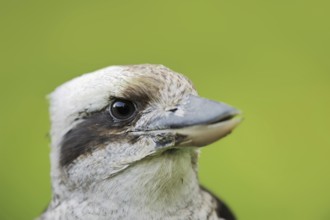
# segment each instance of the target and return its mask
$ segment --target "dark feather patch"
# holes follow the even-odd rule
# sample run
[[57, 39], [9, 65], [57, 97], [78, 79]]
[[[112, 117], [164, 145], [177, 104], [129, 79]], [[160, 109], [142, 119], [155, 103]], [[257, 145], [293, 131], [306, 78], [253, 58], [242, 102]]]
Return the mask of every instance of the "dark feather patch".
[[216, 201], [216, 206], [217, 204], [216, 210], [218, 217], [222, 218], [226, 220], [236, 220], [236, 218], [235, 216], [228, 206], [215, 195], [207, 189], [205, 187], [201, 186], [200, 186], [202, 190], [210, 194], [215, 201]]
[[74, 160], [81, 155], [92, 152], [96, 148], [104, 146], [113, 140], [120, 138], [120, 134], [118, 134], [123, 125], [114, 121], [106, 110], [102, 110], [102, 111], [94, 113], [88, 116], [84, 117], [83, 121], [75, 126], [75, 127], [65, 134], [62, 143], [61, 147], [61, 151], [60, 162], [61, 166], [66, 166]]
[[92, 152], [96, 149], [107, 145], [112, 142], [118, 142], [124, 140], [133, 144], [138, 140], [138, 137], [131, 133], [127, 134], [128, 133], [124, 131], [129, 127], [133, 127], [137, 121], [141, 116], [140, 114], [143, 108], [140, 104], [140, 107], [137, 111], [135, 117], [128, 120], [118, 120], [113, 118], [110, 114], [107, 107], [100, 111], [89, 113], [84, 115], [82, 119], [83, 121], [77, 124], [74, 128], [67, 132], [64, 136], [61, 144], [60, 165], [62, 166], [66, 166], [73, 162], [77, 158], [81, 155], [87, 154]]

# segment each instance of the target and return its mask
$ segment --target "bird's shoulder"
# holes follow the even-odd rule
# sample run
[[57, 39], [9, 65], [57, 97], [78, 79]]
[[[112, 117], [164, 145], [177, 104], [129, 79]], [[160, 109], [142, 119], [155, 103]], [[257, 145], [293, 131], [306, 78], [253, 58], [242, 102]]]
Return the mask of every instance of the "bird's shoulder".
[[206, 188], [204, 186], [200, 185], [201, 190], [207, 193], [213, 198], [216, 203], [216, 212], [218, 216], [220, 219], [231, 220], [237, 220], [237, 219], [231, 210], [226, 203], [216, 196], [216, 195]]

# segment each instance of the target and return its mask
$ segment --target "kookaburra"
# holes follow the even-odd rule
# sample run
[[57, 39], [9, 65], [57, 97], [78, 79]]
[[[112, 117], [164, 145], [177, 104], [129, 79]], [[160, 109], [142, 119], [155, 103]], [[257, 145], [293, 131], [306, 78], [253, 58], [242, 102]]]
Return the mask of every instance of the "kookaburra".
[[226, 205], [199, 184], [197, 168], [198, 164], [199, 147], [207, 145], [229, 134], [240, 123], [240, 112], [231, 106], [199, 97], [191, 82], [185, 77], [161, 65], [142, 65], [112, 66], [78, 77], [60, 86], [50, 95], [51, 135], [51, 159], [52, 199], [47, 209], [38, 219], [43, 220], [174, 220], [209, 220], [222, 219], [231, 220], [235, 218]]

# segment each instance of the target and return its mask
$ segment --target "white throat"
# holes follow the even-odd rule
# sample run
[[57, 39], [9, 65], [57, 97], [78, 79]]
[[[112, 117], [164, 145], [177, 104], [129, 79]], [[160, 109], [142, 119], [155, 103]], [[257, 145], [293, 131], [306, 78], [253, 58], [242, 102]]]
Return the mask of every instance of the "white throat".
[[[97, 194], [99, 193], [114, 199], [114, 201], [124, 200], [127, 201], [140, 203], [150, 203], [150, 205], [171, 201], [179, 196], [178, 193], [185, 193], [185, 191], [199, 190], [199, 186], [196, 168], [196, 164], [192, 164], [193, 157], [197, 157], [196, 152], [191, 150], [178, 150], [174, 152], [165, 153], [159, 156], [148, 158], [138, 162], [117, 175], [92, 187], [93, 194]], [[190, 195], [180, 195], [188, 198]], [[107, 195], [103, 194], [107, 191]]]
[[[157, 157], [147, 158], [126, 169], [117, 175], [98, 183], [93, 184], [87, 189], [79, 189], [75, 191], [69, 196], [70, 200], [60, 202], [59, 206], [63, 205], [63, 208], [57, 207], [55, 211], [60, 215], [71, 219], [74, 214], [83, 217], [77, 219], [108, 219], [109, 215], [113, 219], [177, 219], [186, 216], [186, 219], [206, 219], [206, 215], [213, 219], [217, 219], [216, 214], [212, 212], [213, 207], [211, 197], [206, 193], [200, 190], [197, 174], [197, 152], [194, 150], [178, 150], [180, 151], [166, 153]], [[76, 213], [68, 213], [69, 210]]]

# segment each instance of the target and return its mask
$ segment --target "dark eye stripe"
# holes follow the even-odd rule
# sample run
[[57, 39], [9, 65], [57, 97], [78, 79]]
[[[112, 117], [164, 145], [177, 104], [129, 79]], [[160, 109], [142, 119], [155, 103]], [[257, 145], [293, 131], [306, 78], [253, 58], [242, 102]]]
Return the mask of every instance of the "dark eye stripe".
[[137, 112], [135, 116], [128, 120], [118, 120], [113, 118], [109, 112], [107, 107], [100, 111], [87, 114], [83, 117], [83, 121], [78, 124], [72, 129], [65, 134], [61, 142], [60, 163], [61, 166], [66, 166], [70, 164], [77, 158], [82, 155], [88, 154], [101, 147], [106, 146], [111, 143], [125, 142], [129, 142], [133, 144], [139, 138], [134, 135], [124, 132], [130, 127], [134, 127], [136, 123], [139, 119], [141, 117], [140, 112]]
[[128, 134], [122, 131], [127, 130], [127, 126], [133, 126], [136, 122], [134, 120], [134, 124], [124, 123], [119, 123], [114, 121], [109, 114], [108, 111], [104, 111], [100, 112], [94, 113], [65, 134], [61, 144], [60, 163], [61, 166], [67, 166], [73, 162], [77, 158], [82, 155], [85, 155], [93, 152], [93, 151], [112, 143], [128, 142], [134, 144], [138, 139], [138, 137], [132, 134]]
[[112, 125], [111, 118], [106, 116], [103, 112], [99, 112], [92, 115], [87, 118], [82, 122], [65, 134], [63, 138], [61, 146], [60, 165], [63, 166], [69, 165], [71, 162], [81, 155], [92, 152], [96, 147], [103, 146], [110, 141], [109, 136], [106, 132], [112, 128], [108, 125]]
[[[125, 142], [135, 143], [140, 138], [124, 132], [130, 127], [134, 127], [136, 122], [138, 121], [141, 116], [141, 112], [144, 110], [151, 100], [153, 96], [159, 96], [157, 88], [151, 85], [143, 83], [143, 78], [135, 80], [135, 84], [128, 86], [123, 93], [123, 97], [120, 99], [132, 100], [136, 105], [137, 110], [134, 117], [129, 120], [115, 120], [109, 112], [109, 108], [105, 108], [102, 110], [96, 112], [81, 114], [84, 115], [76, 120], [84, 120], [64, 135], [61, 143], [60, 162], [60, 166], [67, 166], [80, 156], [92, 153], [93, 151], [112, 143]], [[114, 100], [119, 99], [115, 97], [110, 97], [108, 101]]]

